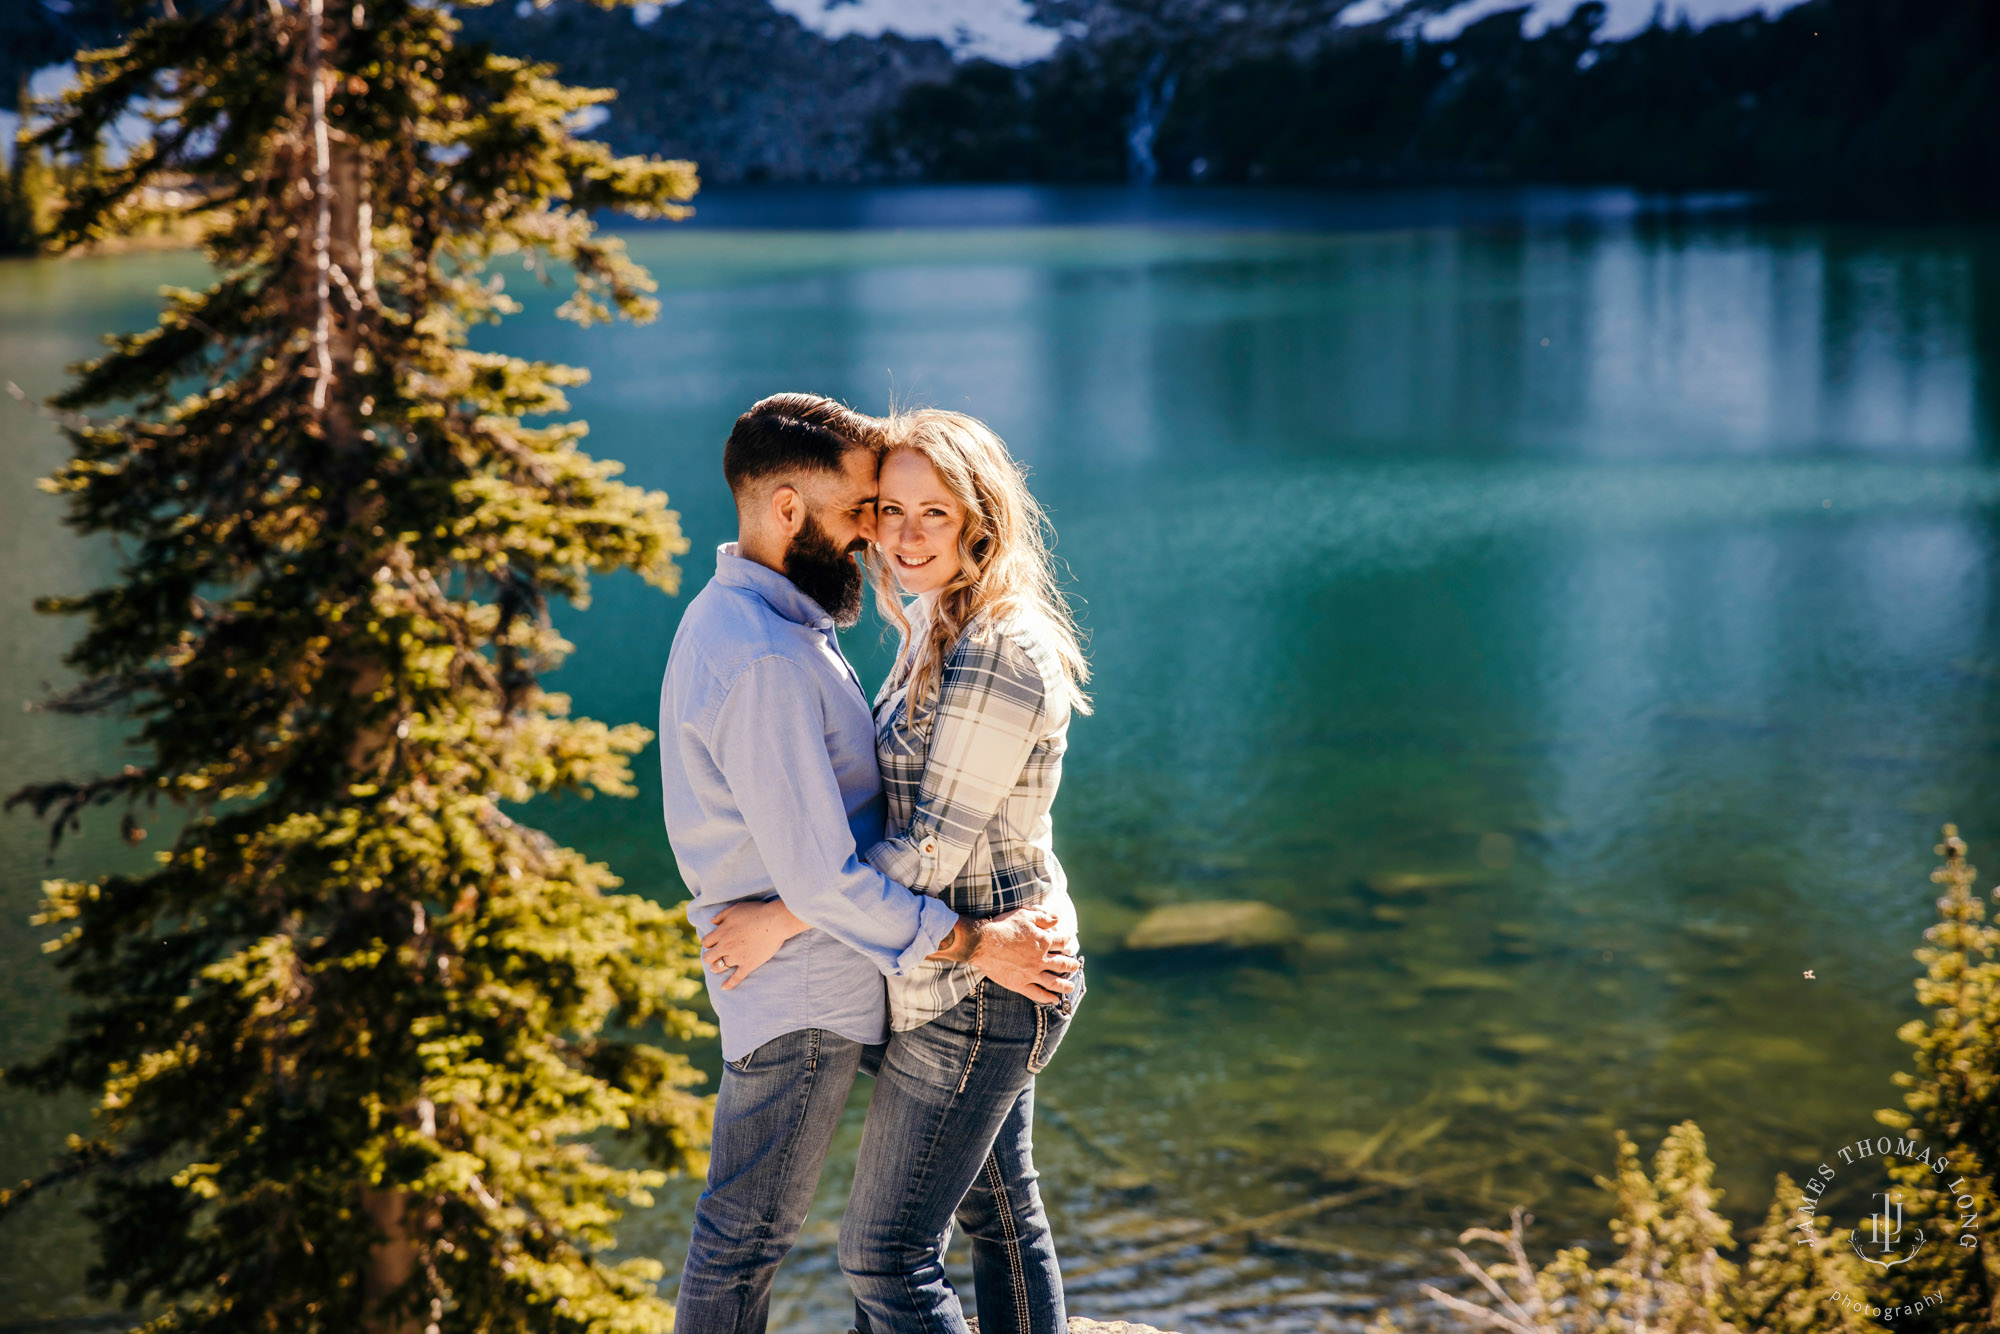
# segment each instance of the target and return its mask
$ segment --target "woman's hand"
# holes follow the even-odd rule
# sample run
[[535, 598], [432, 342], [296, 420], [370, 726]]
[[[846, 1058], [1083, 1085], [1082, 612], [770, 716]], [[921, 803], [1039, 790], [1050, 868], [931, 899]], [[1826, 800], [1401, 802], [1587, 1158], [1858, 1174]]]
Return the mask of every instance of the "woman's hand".
[[701, 938], [703, 966], [713, 973], [731, 973], [720, 987], [730, 991], [777, 953], [786, 941], [810, 928], [778, 899], [765, 901], [741, 901], [717, 910], [712, 931]]

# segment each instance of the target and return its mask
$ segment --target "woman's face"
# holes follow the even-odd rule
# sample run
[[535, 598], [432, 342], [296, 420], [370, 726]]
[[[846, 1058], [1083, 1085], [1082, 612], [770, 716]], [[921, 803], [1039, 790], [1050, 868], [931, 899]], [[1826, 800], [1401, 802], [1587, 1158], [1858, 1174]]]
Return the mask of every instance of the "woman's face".
[[927, 458], [915, 449], [893, 449], [883, 461], [878, 480], [877, 545], [904, 590], [918, 595], [943, 588], [959, 571], [958, 541], [965, 521], [964, 509], [950, 493]]

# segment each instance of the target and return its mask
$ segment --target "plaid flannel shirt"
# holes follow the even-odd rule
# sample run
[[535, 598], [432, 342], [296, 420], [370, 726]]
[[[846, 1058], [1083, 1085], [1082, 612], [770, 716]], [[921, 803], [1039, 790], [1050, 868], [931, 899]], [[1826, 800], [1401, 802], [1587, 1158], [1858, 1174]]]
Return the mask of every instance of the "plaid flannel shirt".
[[[913, 648], [927, 629], [929, 604], [921, 598], [908, 606], [912, 632], [876, 701], [877, 755], [885, 792], [887, 838], [865, 852], [865, 860], [892, 880], [941, 900], [962, 915], [981, 919], [1023, 906], [1067, 898], [1066, 878], [1052, 847], [1051, 807], [1057, 791], [1071, 710], [1058, 661], [1034, 625], [1014, 622], [989, 627], [984, 616], [975, 618], [947, 658], [934, 704], [912, 720], [907, 695]], [[968, 994], [981, 972], [970, 965], [929, 959], [900, 976], [888, 977], [891, 1029], [907, 1032], [948, 1011]]]

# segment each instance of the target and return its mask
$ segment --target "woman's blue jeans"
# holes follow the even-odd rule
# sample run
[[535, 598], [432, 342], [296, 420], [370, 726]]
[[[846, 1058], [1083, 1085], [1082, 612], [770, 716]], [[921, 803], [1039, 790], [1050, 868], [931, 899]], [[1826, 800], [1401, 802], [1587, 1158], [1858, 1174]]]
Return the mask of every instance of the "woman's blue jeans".
[[1063, 1334], [1067, 1327], [1059, 1268], [1032, 1161], [1033, 1080], [1055, 1053], [1084, 991], [1081, 971], [1077, 989], [1057, 1003], [1039, 1004], [980, 978], [970, 995], [945, 1014], [914, 1030], [893, 1033], [883, 1053], [867, 1115], [853, 1189], [840, 1231], [839, 1258], [855, 1296], [857, 1329], [864, 1334], [967, 1334], [964, 1310], [944, 1271], [943, 1259], [954, 1217], [969, 1237], [981, 1334]]

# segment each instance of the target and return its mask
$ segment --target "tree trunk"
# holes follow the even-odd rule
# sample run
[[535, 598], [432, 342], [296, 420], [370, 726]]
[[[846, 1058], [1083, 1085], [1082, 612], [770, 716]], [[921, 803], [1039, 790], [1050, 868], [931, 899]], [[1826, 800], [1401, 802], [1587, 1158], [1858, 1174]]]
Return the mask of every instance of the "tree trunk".
[[[305, 200], [299, 235], [297, 310], [311, 339], [308, 357], [311, 402], [319, 433], [334, 455], [354, 458], [365, 453], [363, 405], [355, 370], [374, 285], [368, 168], [358, 144], [332, 124], [329, 104], [346, 90], [338, 58], [357, 10], [336, 6], [330, 15], [324, 0], [301, 0], [298, 93], [305, 131], [293, 159], [292, 197]], [[365, 1334], [419, 1334], [424, 1323], [411, 1314], [389, 1314], [383, 1304], [404, 1290], [417, 1271], [420, 1253], [411, 1232], [422, 1224], [411, 1217], [411, 1199], [405, 1191], [363, 1186], [359, 1191], [359, 1212], [384, 1239], [372, 1246], [361, 1277]], [[368, 728], [355, 736], [346, 756], [350, 771], [362, 771], [372, 764], [391, 734], [386, 726]], [[370, 696], [385, 679], [380, 663], [356, 660], [351, 667], [349, 688], [358, 698]], [[350, 507], [348, 521], [365, 524], [366, 512]], [[405, 1120], [419, 1126], [414, 1107]], [[420, 1128], [430, 1132], [429, 1117]]]
[[364, 1189], [361, 1194], [362, 1213], [390, 1240], [374, 1247], [363, 1275], [364, 1327], [368, 1334], [417, 1334], [421, 1327], [416, 1318], [392, 1318], [381, 1312], [381, 1302], [404, 1286], [415, 1272], [417, 1254], [403, 1226], [408, 1199], [404, 1192]]

